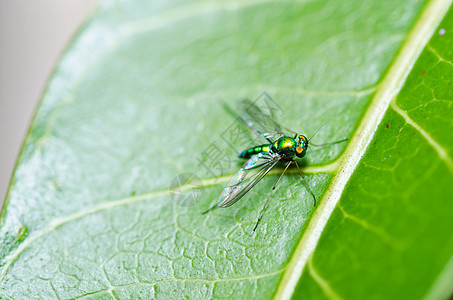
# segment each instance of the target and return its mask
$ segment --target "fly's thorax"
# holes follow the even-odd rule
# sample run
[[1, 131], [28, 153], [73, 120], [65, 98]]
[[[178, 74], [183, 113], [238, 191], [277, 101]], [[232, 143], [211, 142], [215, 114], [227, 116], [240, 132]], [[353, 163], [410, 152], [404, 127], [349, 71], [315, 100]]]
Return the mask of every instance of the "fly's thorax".
[[297, 144], [294, 138], [286, 136], [284, 136], [275, 141], [272, 145], [272, 150], [275, 151], [284, 156], [294, 156]]

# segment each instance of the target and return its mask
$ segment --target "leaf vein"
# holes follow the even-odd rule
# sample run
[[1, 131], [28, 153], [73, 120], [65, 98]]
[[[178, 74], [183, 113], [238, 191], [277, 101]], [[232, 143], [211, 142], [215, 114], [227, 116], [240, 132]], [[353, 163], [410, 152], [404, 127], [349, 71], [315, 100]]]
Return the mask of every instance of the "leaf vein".
[[313, 265], [312, 259], [313, 257], [311, 256], [308, 262], [308, 269], [310, 274], [313, 278], [318, 284], [323, 291], [325, 295], [331, 299], [340, 300], [342, 299], [330, 286], [327, 281], [318, 274], [315, 269]]
[[185, 283], [190, 282], [196, 282], [209, 283], [214, 284], [220, 282], [229, 282], [257, 280], [264, 278], [271, 277], [282, 273], [285, 269], [282, 269], [269, 273], [258, 275], [251, 276], [247, 277], [229, 278], [206, 279], [200, 278], [189, 278], [185, 279], [181, 278], [174, 278], [160, 281], [152, 282], [138, 282], [129, 284], [112, 286], [112, 287], [94, 292], [89, 294], [85, 294], [74, 298], [79, 299], [84, 297], [88, 295], [93, 295], [102, 293], [107, 292], [112, 293], [115, 289], [127, 287], [140, 286], [140, 285], [145, 286], [154, 286], [160, 284], [170, 283], [175, 282], [181, 282]]
[[[2, 282], [5, 277], [8, 270], [11, 265], [20, 255], [23, 251], [40, 238], [52, 232], [59, 227], [72, 221], [74, 221], [88, 215], [96, 213], [100, 211], [108, 210], [119, 206], [126, 205], [159, 197], [170, 195], [171, 188], [165, 188], [167, 189], [157, 190], [152, 192], [114, 200], [101, 202], [101, 203], [92, 207], [64, 217], [54, 219], [47, 227], [31, 235], [11, 254], [5, 257], [0, 276], [0, 282]], [[320, 166], [308, 167], [304, 169], [304, 173], [318, 173], [333, 172], [338, 165], [338, 160], [328, 165]], [[208, 187], [226, 182], [234, 175], [230, 174], [224, 176], [209, 178], [203, 181], [203, 187]], [[181, 192], [197, 188], [189, 183], [186, 184], [179, 187]], [[267, 175], [274, 175], [279, 174], [280, 170], [273, 170]], [[286, 172], [290, 174], [297, 172], [293, 170], [292, 172]]]
[[438, 156], [442, 159], [449, 169], [452, 174], [453, 172], [453, 160], [449, 157], [448, 152], [417, 123], [409, 117], [407, 113], [399, 107], [398, 107], [394, 99], [391, 103], [392, 109], [404, 118], [407, 124], [409, 124], [419, 132], [427, 141], [433, 148], [437, 152]]
[[383, 242], [390, 246], [392, 248], [397, 250], [401, 250], [402, 246], [400, 241], [395, 237], [387, 233], [381, 228], [369, 223], [366, 221], [348, 213], [347, 213], [341, 205], [337, 205], [337, 206], [341, 211], [345, 218], [349, 219], [363, 228], [375, 234], [381, 238]]

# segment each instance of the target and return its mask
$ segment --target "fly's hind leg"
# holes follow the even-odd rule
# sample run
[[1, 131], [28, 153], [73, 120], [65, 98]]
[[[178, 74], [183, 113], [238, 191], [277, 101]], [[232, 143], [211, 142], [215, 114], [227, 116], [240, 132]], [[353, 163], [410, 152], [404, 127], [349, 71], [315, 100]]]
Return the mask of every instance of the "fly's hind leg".
[[268, 196], [264, 206], [263, 207], [260, 213], [257, 221], [251, 233], [250, 232], [250, 236], [254, 233], [262, 217], [267, 206], [268, 202], [270, 198], [274, 192], [276, 187], [286, 171], [293, 161], [290, 161], [285, 168], [277, 181], [272, 188], [272, 189]]
[[219, 206], [216, 204], [214, 205], [205, 211], [200, 214], [206, 215], [204, 214], [206, 214], [212, 210], [213, 210]]

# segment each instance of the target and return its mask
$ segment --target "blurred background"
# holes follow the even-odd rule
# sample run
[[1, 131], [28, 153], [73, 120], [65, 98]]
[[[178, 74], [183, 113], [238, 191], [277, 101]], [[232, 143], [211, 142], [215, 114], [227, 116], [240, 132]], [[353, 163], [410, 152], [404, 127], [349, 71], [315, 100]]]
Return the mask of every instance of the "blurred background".
[[2, 206], [17, 157], [34, 111], [48, 78], [66, 45], [83, 21], [94, 7], [95, 0], [43, 0], [39, 1], [15, 0], [0, 0], [0, 141], [0, 207]]

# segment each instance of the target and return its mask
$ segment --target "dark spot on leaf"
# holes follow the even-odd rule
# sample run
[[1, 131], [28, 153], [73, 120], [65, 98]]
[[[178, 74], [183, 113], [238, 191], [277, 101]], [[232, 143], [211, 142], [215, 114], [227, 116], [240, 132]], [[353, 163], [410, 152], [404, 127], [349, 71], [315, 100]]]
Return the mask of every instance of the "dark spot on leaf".
[[24, 225], [20, 227], [18, 231], [16, 236], [17, 238], [17, 240], [22, 241], [28, 234], [28, 228]]
[[391, 126], [390, 125], [388, 122], [385, 126], [386, 130], [387, 129]]
[[421, 77], [426, 74], [426, 70], [424, 70], [424, 71], [420, 73], [419, 77]]

